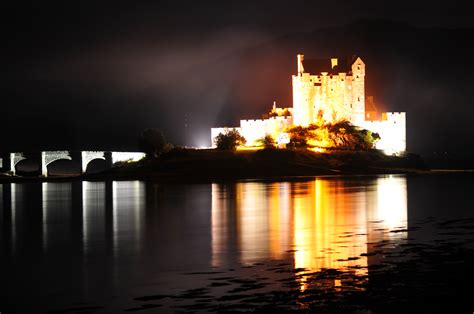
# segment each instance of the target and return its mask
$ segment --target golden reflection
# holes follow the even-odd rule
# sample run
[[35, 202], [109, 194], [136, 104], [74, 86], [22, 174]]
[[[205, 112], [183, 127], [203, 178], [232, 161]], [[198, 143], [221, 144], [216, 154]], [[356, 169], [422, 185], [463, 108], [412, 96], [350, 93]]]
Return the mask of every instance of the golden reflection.
[[212, 250], [212, 266], [214, 267], [223, 266], [222, 256], [225, 253], [224, 248], [230, 249], [231, 247], [230, 231], [232, 227], [230, 210], [233, 208], [227, 203], [227, 201], [233, 199], [231, 194], [224, 185], [212, 184], [212, 201], [211, 224]]
[[268, 204], [269, 198], [265, 190], [265, 186], [259, 183], [253, 182], [237, 185], [237, 205], [236, 210], [237, 214], [238, 242], [240, 247], [241, 259], [245, 263], [252, 262], [264, 257], [269, 248], [269, 244], [268, 240], [269, 236], [269, 219]]
[[[294, 256], [295, 268], [306, 268], [306, 273], [328, 268], [347, 270], [352, 266], [367, 267], [367, 258], [360, 255], [366, 252], [366, 217], [364, 192], [354, 191], [345, 186], [343, 181], [317, 179], [306, 184], [305, 193], [298, 193], [294, 200], [294, 235], [294, 243], [295, 251]], [[357, 268], [353, 271], [357, 274], [365, 274], [368, 268]], [[306, 288], [305, 277], [301, 277], [301, 290]]]
[[[212, 238], [213, 266], [224, 266], [223, 259], [227, 253], [239, 253], [239, 263], [245, 264], [268, 260], [278, 260], [293, 259], [295, 268], [305, 269], [300, 273], [301, 290], [308, 288], [303, 274], [330, 268], [345, 271], [350, 271], [357, 275], [367, 275], [367, 265], [377, 261], [372, 257], [368, 259], [366, 253], [374, 249], [372, 244], [387, 237], [405, 238], [407, 234], [403, 232], [389, 233], [389, 229], [406, 228], [407, 206], [406, 178], [402, 176], [386, 176], [373, 179], [352, 179], [320, 178], [305, 182], [279, 182], [275, 183], [247, 182], [223, 185], [212, 184]], [[336, 287], [341, 285], [340, 281], [333, 281], [327, 284]]]
[[[388, 229], [403, 228], [407, 228], [407, 193], [406, 178], [404, 177], [390, 175], [384, 177], [378, 178], [376, 187], [377, 195], [377, 210], [370, 212], [376, 214], [370, 219], [372, 220], [381, 221], [382, 227]], [[403, 233], [389, 233], [390, 237], [403, 235]]]
[[291, 188], [289, 182], [285, 182], [281, 183], [271, 183], [268, 190], [270, 195], [268, 202], [268, 209], [270, 218], [269, 221], [270, 257], [273, 259], [283, 259], [286, 252], [291, 249], [291, 244], [290, 228], [292, 220], [291, 214], [290, 192]]
[[226, 184], [212, 184], [212, 212], [211, 216], [212, 234], [212, 266], [224, 266], [226, 255], [230, 255], [237, 250], [239, 256], [239, 263], [246, 264], [259, 261], [269, 256], [273, 259], [283, 259], [292, 246], [291, 223], [293, 219], [291, 215], [291, 198], [290, 183], [274, 183], [266, 184], [254, 182]]

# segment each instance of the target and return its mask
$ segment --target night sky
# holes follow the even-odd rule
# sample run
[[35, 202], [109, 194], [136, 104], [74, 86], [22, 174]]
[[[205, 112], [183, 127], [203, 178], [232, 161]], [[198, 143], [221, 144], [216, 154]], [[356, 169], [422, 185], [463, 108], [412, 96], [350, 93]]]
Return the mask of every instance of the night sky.
[[[296, 53], [303, 53], [309, 58], [320, 58], [335, 55], [360, 55], [367, 64], [366, 95], [374, 95], [383, 110], [406, 111], [408, 127], [407, 142], [409, 151], [426, 155], [434, 153], [469, 154], [474, 153], [474, 98], [473, 93], [474, 53], [472, 45], [474, 17], [464, 1], [367, 1], [160, 1], [138, 4], [133, 1], [65, 1], [58, 3], [40, 1], [2, 8], [9, 20], [4, 20], [2, 45], [0, 151], [24, 151], [42, 149], [108, 149], [137, 150], [138, 135], [146, 128], [159, 128], [174, 144], [198, 146], [210, 144], [210, 127], [238, 125], [238, 119], [258, 118], [270, 108], [275, 99], [280, 106], [291, 106], [291, 76], [296, 70]], [[184, 120], [190, 125], [184, 133]]]

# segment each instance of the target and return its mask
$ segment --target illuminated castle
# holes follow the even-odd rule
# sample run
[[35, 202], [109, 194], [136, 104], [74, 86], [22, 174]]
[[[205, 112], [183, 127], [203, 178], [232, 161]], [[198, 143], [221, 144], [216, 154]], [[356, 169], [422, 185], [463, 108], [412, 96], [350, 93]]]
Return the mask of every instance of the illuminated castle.
[[[305, 60], [304, 55], [300, 54], [297, 57], [297, 74], [292, 76], [293, 94], [293, 108], [276, 108], [275, 103], [270, 118], [257, 120], [240, 120], [240, 128], [236, 128], [247, 140], [246, 147], [258, 146], [258, 140], [269, 134], [277, 140], [285, 137], [285, 129], [291, 126], [308, 126], [322, 119], [327, 122], [335, 122], [343, 120], [348, 120], [354, 125], [379, 134], [381, 139], [376, 143], [376, 148], [382, 150], [387, 154], [402, 154], [406, 149], [406, 116], [404, 112], [398, 113], [390, 112], [378, 113], [375, 108], [372, 97], [365, 97], [365, 64], [360, 57], [355, 57], [349, 60], [334, 58], [329, 59]], [[226, 128], [212, 128], [211, 133], [212, 140]]]

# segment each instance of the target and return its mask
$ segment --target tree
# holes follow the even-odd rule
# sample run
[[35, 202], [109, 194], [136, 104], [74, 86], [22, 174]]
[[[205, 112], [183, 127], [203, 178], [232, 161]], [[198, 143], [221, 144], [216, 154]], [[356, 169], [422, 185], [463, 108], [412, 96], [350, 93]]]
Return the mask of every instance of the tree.
[[141, 148], [148, 156], [152, 157], [156, 157], [162, 153], [169, 144], [167, 142], [164, 135], [160, 130], [151, 128], [152, 129], [147, 129], [141, 134], [139, 143]]
[[273, 137], [269, 134], [267, 134], [262, 138], [258, 140], [259, 144], [261, 144], [266, 149], [270, 149], [275, 148], [276, 143]]
[[317, 130], [319, 128], [315, 125], [311, 124], [311, 125], [307, 127], [297, 126], [292, 127], [287, 130], [287, 131], [290, 135], [290, 146], [295, 147], [304, 147], [308, 146], [308, 140], [314, 139], [316, 135], [315, 135], [313, 131]]
[[235, 150], [237, 146], [240, 146], [245, 144], [246, 143], [246, 139], [235, 129], [225, 129], [223, 133], [219, 133], [214, 140], [214, 143], [217, 147], [217, 149], [226, 150]]

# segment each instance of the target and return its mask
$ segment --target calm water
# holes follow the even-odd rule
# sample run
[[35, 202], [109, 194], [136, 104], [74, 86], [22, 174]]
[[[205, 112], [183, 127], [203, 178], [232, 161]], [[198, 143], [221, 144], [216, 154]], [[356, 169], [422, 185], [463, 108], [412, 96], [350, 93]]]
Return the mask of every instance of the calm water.
[[[420, 230], [413, 227], [427, 221], [445, 221], [449, 219], [470, 219], [474, 217], [474, 184], [473, 175], [412, 176], [398, 176], [317, 178], [290, 182], [238, 182], [222, 184], [173, 185], [138, 181], [118, 182], [79, 182], [2, 184], [0, 190], [0, 249], [2, 294], [0, 311], [41, 312], [56, 310], [103, 312], [111, 313], [156, 306], [162, 311], [173, 311], [197, 301], [215, 303], [216, 297], [224, 303], [236, 301], [225, 296], [238, 285], [251, 286], [252, 291], [295, 289], [300, 292], [311, 288], [313, 284], [308, 275], [328, 269], [348, 271], [365, 282], [370, 281], [370, 266], [379, 263], [382, 257], [377, 253], [377, 243], [389, 243], [388, 251], [413, 241], [430, 243], [440, 233], [429, 226]], [[280, 277], [290, 270], [299, 273], [292, 287], [285, 287]], [[333, 288], [341, 285], [341, 279], [327, 279], [323, 285]], [[144, 296], [156, 296], [151, 303]], [[256, 277], [254, 282], [238, 281]]]

